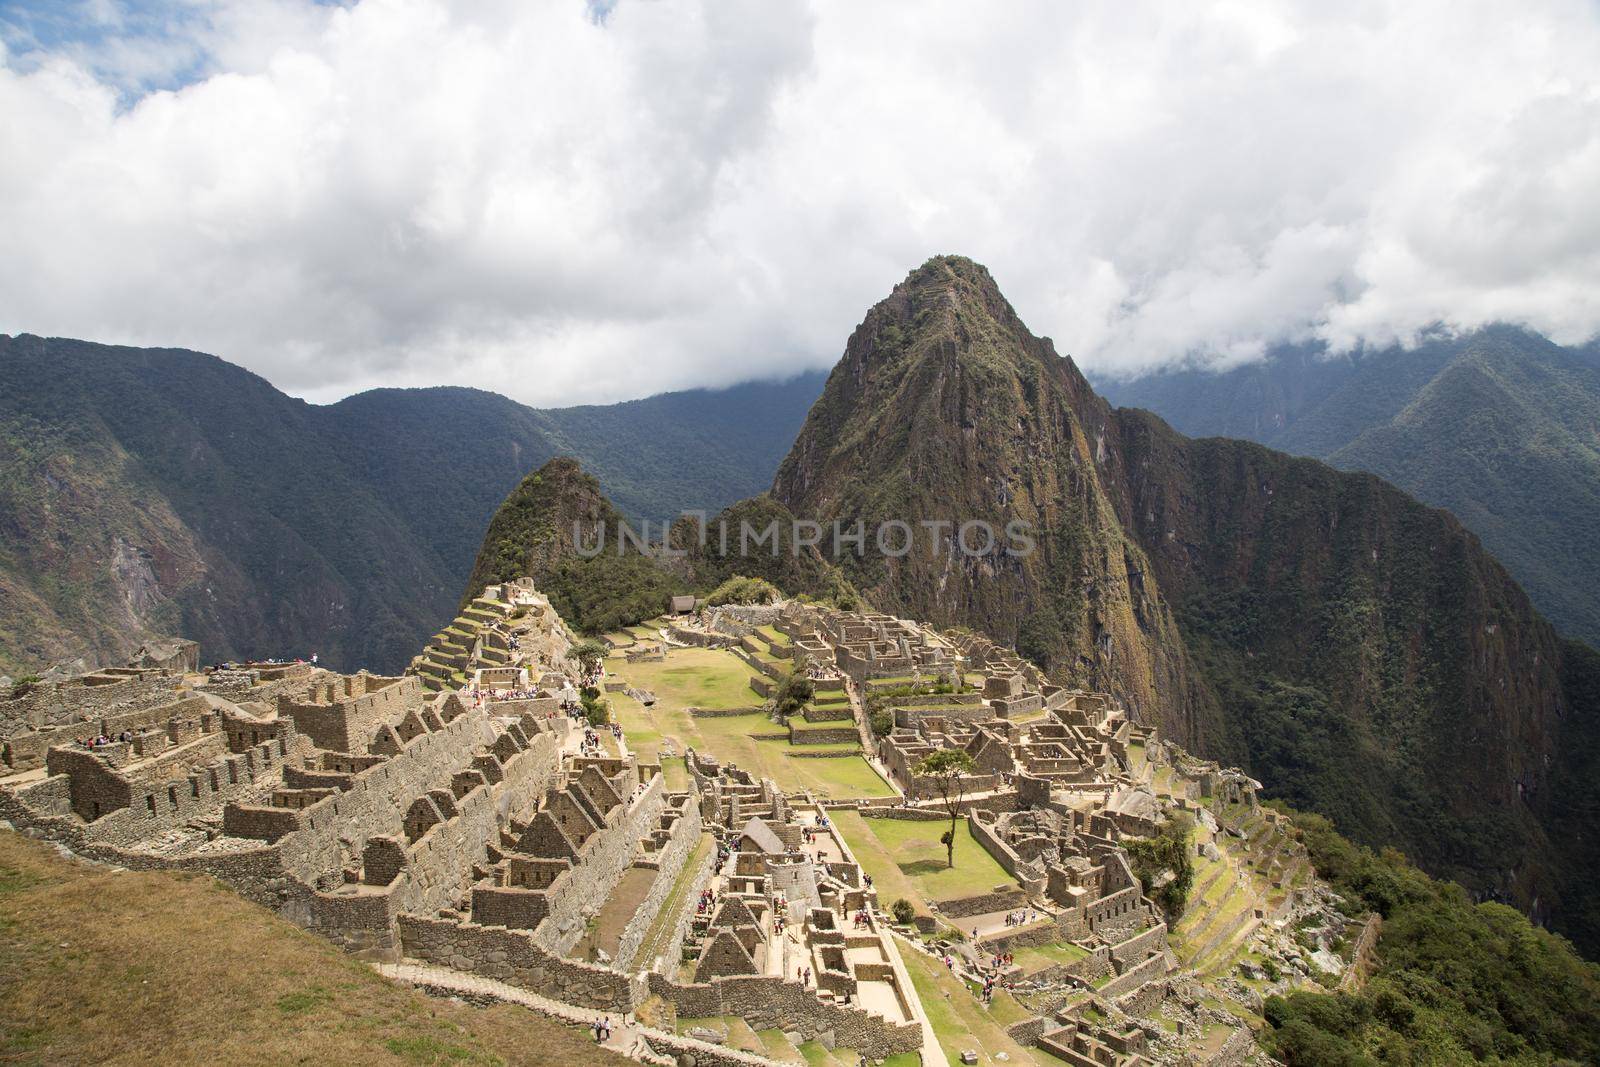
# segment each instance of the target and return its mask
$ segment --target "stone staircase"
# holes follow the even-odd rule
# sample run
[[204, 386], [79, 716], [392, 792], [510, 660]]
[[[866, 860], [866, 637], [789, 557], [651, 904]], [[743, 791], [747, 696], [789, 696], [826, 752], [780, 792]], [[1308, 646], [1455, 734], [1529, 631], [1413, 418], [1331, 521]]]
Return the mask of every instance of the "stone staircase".
[[435, 692], [468, 684], [476, 657], [485, 666], [502, 666], [510, 662], [510, 651], [501, 644], [483, 641], [484, 633], [495, 624], [508, 618], [512, 610], [509, 604], [479, 596], [473, 600], [447, 626], [434, 636], [406, 671], [420, 678], [425, 689]]

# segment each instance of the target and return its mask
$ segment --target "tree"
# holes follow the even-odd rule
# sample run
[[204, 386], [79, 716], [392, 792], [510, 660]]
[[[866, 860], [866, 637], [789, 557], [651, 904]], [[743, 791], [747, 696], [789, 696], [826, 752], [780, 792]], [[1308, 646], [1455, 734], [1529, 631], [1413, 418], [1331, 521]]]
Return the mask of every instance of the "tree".
[[585, 672], [592, 672], [603, 662], [608, 650], [604, 644], [594, 639], [586, 639], [573, 645], [570, 654], [577, 659]]
[[584, 687], [580, 693], [580, 702], [587, 720], [591, 726], [598, 727], [607, 725], [610, 721], [610, 708], [609, 701], [602, 697], [598, 689], [591, 687]]
[[949, 829], [942, 839], [947, 849], [947, 865], [952, 868], [957, 819], [961, 802], [964, 797], [968, 778], [977, 768], [971, 756], [963, 750], [945, 749], [931, 754], [917, 763], [914, 770], [917, 775], [931, 779], [950, 820]]
[[782, 599], [782, 593], [770, 582], [763, 578], [735, 575], [720, 584], [706, 599], [707, 606], [712, 607], [728, 604], [745, 604], [765, 605], [775, 603]]
[[782, 721], [786, 722], [791, 715], [801, 712], [814, 695], [814, 686], [810, 679], [803, 675], [790, 672], [783, 677], [778, 686], [774, 695], [774, 710]]

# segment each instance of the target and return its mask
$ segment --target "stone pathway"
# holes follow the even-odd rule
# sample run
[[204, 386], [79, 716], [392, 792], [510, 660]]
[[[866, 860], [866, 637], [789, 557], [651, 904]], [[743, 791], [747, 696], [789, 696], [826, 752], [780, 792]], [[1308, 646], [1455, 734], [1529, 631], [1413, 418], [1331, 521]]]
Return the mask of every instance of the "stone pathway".
[[[418, 987], [429, 992], [517, 1004], [564, 1023], [588, 1030], [597, 1019], [608, 1014], [563, 1003], [500, 981], [449, 969], [410, 963], [391, 964], [374, 963], [373, 968], [390, 979]], [[702, 1062], [738, 1063], [750, 1067], [775, 1067], [777, 1061], [738, 1050], [710, 1044], [627, 1021], [624, 1017], [612, 1014], [613, 1034], [603, 1047], [634, 1059], [664, 1067], [673, 1067], [677, 1062], [673, 1053], [683, 1051], [700, 1054]]]

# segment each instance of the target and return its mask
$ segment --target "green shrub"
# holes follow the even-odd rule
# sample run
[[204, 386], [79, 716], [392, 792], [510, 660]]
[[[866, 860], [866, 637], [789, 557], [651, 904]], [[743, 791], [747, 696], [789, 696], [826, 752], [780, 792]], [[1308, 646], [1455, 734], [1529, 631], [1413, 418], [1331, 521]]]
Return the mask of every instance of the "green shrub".
[[896, 923], [903, 925], [910, 925], [915, 920], [915, 906], [907, 899], [902, 897], [894, 901], [891, 907], [891, 912]]
[[1579, 958], [1565, 939], [1532, 925], [1520, 912], [1496, 903], [1474, 903], [1458, 884], [1431, 879], [1392, 848], [1377, 853], [1344, 838], [1321, 816], [1294, 814], [1294, 820], [1318, 873], [1351, 901], [1351, 911], [1376, 911], [1385, 918], [1378, 947], [1379, 969], [1359, 994], [1299, 992], [1267, 1000], [1264, 1013], [1269, 1024], [1260, 1037], [1267, 1051], [1286, 1064], [1465, 1063], [1480, 1061], [1521, 1064], [1600, 1062], [1600, 967]]
[[598, 690], [592, 687], [585, 687], [580, 694], [580, 703], [587, 721], [591, 726], [598, 727], [608, 725], [611, 719], [609, 701], [603, 698]]
[[765, 605], [774, 603], [782, 599], [782, 593], [770, 582], [762, 578], [736, 575], [722, 582], [707, 596], [707, 605], [713, 607], [728, 604], [750, 604]]
[[[1187, 815], [1178, 812], [1163, 822], [1154, 836], [1144, 839], [1124, 839], [1122, 843], [1134, 873], [1140, 880], [1143, 892], [1161, 907], [1168, 923], [1175, 923], [1184, 911], [1194, 878], [1192, 838], [1193, 824]], [[1171, 872], [1172, 877], [1158, 886], [1154, 885], [1164, 872]]]

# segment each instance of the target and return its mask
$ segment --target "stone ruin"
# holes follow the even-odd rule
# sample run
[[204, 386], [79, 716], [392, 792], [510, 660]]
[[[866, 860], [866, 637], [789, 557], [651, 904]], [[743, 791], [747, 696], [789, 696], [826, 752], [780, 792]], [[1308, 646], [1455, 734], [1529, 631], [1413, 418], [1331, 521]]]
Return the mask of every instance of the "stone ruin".
[[[425, 964], [518, 985], [578, 1009], [625, 1013], [658, 996], [687, 1016], [736, 1015], [880, 1057], [921, 1048], [922, 1030], [904, 972], [896, 973], [870, 890], [836, 837], [815, 838], [822, 809], [691, 755], [695, 784], [689, 793], [669, 793], [659, 766], [638, 761], [620, 738], [588, 737], [569, 697], [585, 680], [570, 656], [571, 634], [543, 597], [524, 582], [487, 588], [402, 676], [341, 675], [300, 663], [230, 664], [199, 675], [186, 663], [118, 669], [42, 686], [9, 710], [0, 775], [0, 819], [89, 859], [126, 867], [203, 873], [368, 960]], [[700, 911], [703, 889], [720, 898], [718, 911]], [[812, 834], [811, 859], [794, 851]], [[519, 685], [494, 686], [505, 670]]]

